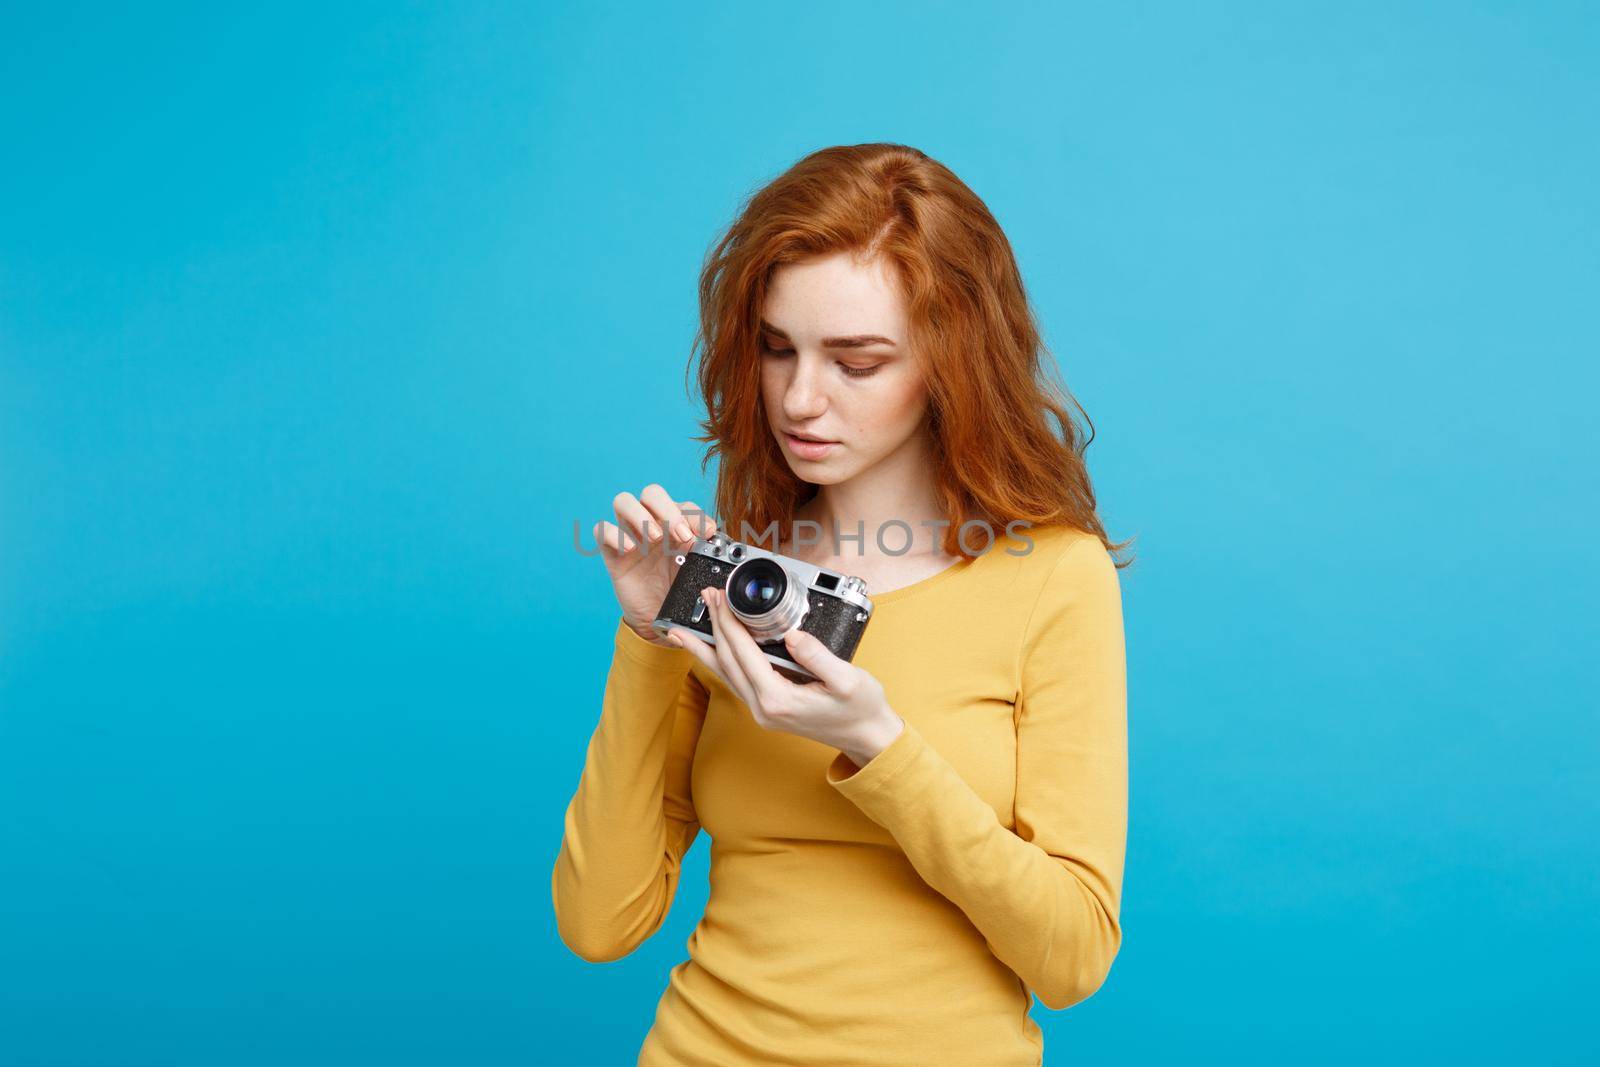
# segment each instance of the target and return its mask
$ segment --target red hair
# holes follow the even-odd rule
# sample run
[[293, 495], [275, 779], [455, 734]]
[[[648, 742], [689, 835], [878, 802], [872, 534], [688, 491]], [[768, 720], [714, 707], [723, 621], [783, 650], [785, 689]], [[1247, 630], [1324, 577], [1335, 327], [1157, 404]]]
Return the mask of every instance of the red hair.
[[[936, 490], [947, 521], [942, 547], [947, 554], [972, 556], [960, 542], [963, 522], [986, 521], [997, 539], [1013, 520], [1039, 526], [1062, 524], [1096, 535], [1113, 554], [1132, 542], [1111, 543], [1102, 527], [1083, 454], [1093, 436], [1092, 422], [1053, 371], [1008, 240], [983, 202], [948, 168], [909, 145], [875, 143], [825, 148], [807, 155], [752, 195], [707, 255], [699, 280], [700, 324], [695, 340], [699, 382], [708, 415], [695, 439], [708, 444], [701, 470], [720, 456], [714, 511], [723, 530], [787, 528], [816, 489], [790, 470], [765, 419], [758, 364], [759, 321], [772, 270], [779, 265], [834, 252], [886, 257], [898, 270], [908, 307], [909, 345], [928, 385]], [[1070, 415], [1069, 403], [1089, 422], [1087, 438]]]

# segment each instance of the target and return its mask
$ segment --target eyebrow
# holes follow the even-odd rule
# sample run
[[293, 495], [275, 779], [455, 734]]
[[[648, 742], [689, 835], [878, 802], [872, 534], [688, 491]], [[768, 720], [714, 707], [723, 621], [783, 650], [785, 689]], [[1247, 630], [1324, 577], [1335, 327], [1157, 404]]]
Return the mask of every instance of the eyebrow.
[[[845, 349], [862, 348], [880, 345], [895, 346], [896, 342], [886, 336], [871, 334], [823, 338], [820, 345], [825, 348]], [[762, 329], [784, 340], [791, 340], [788, 334], [762, 319], [760, 324]]]

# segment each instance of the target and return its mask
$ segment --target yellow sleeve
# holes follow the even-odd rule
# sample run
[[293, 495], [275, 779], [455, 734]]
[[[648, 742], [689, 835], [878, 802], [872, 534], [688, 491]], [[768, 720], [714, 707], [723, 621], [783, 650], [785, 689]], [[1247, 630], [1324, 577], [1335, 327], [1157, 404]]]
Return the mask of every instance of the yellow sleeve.
[[1113, 560], [1097, 539], [1075, 539], [1056, 562], [1031, 611], [1020, 649], [1014, 833], [908, 721], [895, 740], [859, 770], [842, 752], [827, 768], [828, 782], [892, 834], [924, 881], [962, 909], [1000, 960], [1010, 966], [1047, 1008], [1060, 1010], [1087, 998], [1103, 984], [1121, 944], [1119, 913], [1127, 824], [1127, 743], [1125, 653], [1120, 588]]
[[613, 960], [629, 954], [662, 925], [674, 897], [682, 859], [700, 829], [690, 791], [690, 770], [708, 699], [707, 691], [690, 669], [694, 657], [686, 650], [652, 645], [620, 620], [599, 719], [589, 741], [584, 769], [565, 816], [563, 840], [552, 872], [552, 897], [560, 938], [575, 954], [594, 963]]

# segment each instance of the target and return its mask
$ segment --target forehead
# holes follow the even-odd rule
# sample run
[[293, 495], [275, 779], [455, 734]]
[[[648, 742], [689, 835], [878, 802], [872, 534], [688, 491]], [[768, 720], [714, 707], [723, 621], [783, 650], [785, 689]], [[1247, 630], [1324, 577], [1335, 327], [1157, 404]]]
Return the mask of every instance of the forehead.
[[905, 336], [905, 302], [896, 268], [881, 256], [864, 263], [843, 252], [777, 266], [771, 277], [762, 314], [765, 320], [798, 340], [809, 335], [820, 336], [865, 333], [881, 333], [899, 340]]

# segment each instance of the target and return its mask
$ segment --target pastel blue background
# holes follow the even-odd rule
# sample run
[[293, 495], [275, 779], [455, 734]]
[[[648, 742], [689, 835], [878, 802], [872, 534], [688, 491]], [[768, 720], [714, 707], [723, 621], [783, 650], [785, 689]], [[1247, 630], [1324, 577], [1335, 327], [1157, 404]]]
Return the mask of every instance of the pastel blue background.
[[0, 1063], [26, 1065], [630, 1063], [706, 896], [703, 838], [666, 928], [624, 962], [590, 966], [557, 941], [547, 882], [603, 684], [617, 610], [599, 562], [573, 553], [572, 523], [605, 517], [613, 493], [655, 481], [708, 502], [684, 379], [700, 256], [744, 195], [812, 148], [878, 139], [917, 144], [962, 174], [1008, 229], [1053, 350], [1100, 432], [1088, 455], [1111, 531], [1138, 537], [1139, 563], [1124, 575], [1131, 694], [1132, 806], [1121, 955], [1099, 995], [1063, 1014], [1037, 1008], [1051, 1063], [1595, 1062], [1600, 788], [1595, 654], [1600, 24], [1589, 4], [1275, 4], [646, 6], [282, 5], [244, 16], [212, 7], [11, 7], [0, 32], [0, 467]]

